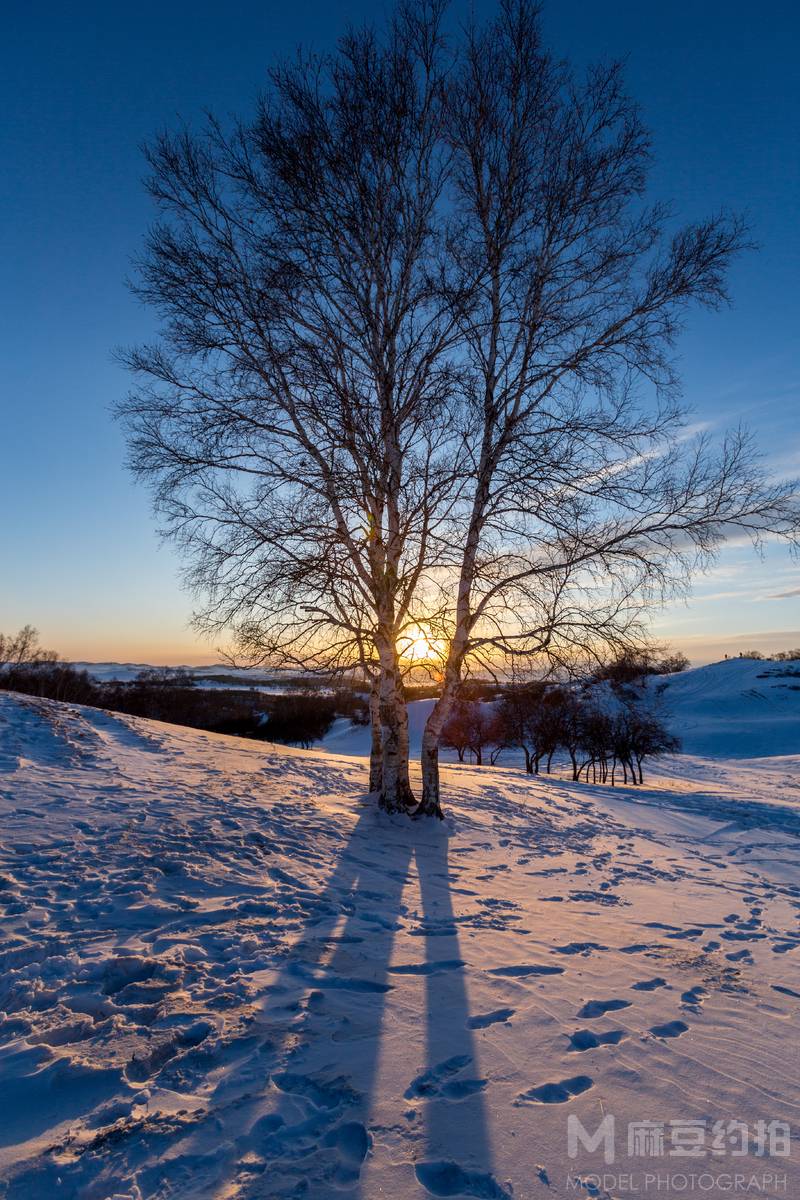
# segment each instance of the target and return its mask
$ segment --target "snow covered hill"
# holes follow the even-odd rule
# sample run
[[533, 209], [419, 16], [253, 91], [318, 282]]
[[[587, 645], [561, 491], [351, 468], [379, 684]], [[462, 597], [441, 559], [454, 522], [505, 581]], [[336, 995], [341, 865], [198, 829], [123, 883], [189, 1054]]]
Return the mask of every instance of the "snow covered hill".
[[[283, 749], [0, 692], [0, 897], [3, 903], [0, 993], [0, 1194], [7, 1200], [261, 1200], [266, 1197], [533, 1200], [626, 1194], [593, 1174], [719, 1172], [786, 1176], [786, 1187], [766, 1194], [800, 1195], [797, 1148], [773, 1122], [798, 1122], [800, 1088], [800, 757], [741, 763], [682, 758], [652, 786], [634, 791], [527, 778], [515, 769], [447, 767], [444, 780], [450, 817], [443, 825], [382, 818], [365, 795], [365, 763], [355, 758]], [[568, 1157], [567, 1115], [594, 1131], [606, 1115], [616, 1119], [616, 1161], [609, 1167], [600, 1148]], [[645, 1118], [661, 1126], [666, 1142], [657, 1161], [628, 1150], [628, 1124]], [[676, 1133], [692, 1137], [695, 1157], [670, 1157]], [[733, 1120], [751, 1131], [746, 1154], [731, 1156], [742, 1140], [725, 1131]], [[772, 1159], [759, 1154], [757, 1137], [774, 1134]]]
[[680, 738], [685, 753], [715, 757], [754, 758], [765, 756], [800, 754], [800, 663], [778, 663], [737, 658], [726, 660], [667, 677], [664, 695], [670, 726]]

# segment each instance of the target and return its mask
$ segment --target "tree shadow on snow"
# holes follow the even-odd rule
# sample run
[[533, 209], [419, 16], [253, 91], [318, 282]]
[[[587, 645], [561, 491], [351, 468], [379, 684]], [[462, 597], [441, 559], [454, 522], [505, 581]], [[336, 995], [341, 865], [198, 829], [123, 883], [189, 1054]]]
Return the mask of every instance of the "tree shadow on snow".
[[[387, 1142], [394, 1160], [406, 1153], [424, 1195], [505, 1197], [507, 1193], [493, 1180], [485, 1098], [470, 1028], [465, 972], [452, 902], [447, 826], [388, 819], [370, 809], [361, 815], [278, 980], [270, 990], [268, 1055], [272, 1066], [268, 1083], [269, 1108], [251, 1124], [247, 1143], [264, 1165], [269, 1190], [254, 1189], [253, 1195], [280, 1195], [293, 1184], [307, 1187], [309, 1196], [342, 1195], [368, 1200], [362, 1175], [372, 1142]], [[418, 936], [407, 938], [405, 945], [420, 945], [413, 961], [393, 962], [394, 937], [403, 922]], [[386, 1027], [386, 1021], [413, 1011], [415, 988], [421, 1005], [420, 1022], [411, 1031]], [[382, 1054], [396, 1094], [377, 1098], [376, 1087]], [[404, 988], [404, 1005], [393, 1008], [392, 991]]]

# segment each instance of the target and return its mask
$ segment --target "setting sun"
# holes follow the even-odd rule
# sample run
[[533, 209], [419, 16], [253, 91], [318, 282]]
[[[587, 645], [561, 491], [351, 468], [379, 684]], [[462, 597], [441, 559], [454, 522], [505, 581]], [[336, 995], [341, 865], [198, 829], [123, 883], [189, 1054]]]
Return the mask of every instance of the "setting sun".
[[434, 637], [419, 626], [413, 626], [400, 640], [400, 654], [402, 658], [414, 662], [428, 661], [434, 659], [441, 659], [445, 650], [445, 643], [444, 639]]

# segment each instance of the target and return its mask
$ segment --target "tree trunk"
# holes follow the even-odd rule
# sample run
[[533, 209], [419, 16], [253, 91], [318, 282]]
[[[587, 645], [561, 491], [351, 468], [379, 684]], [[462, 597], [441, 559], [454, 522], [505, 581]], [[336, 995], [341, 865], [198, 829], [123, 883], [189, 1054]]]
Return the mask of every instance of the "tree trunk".
[[414, 807], [415, 801], [409, 779], [409, 751], [407, 714], [395, 647], [386, 643], [381, 649], [381, 676], [379, 706], [380, 728], [382, 744], [382, 778], [378, 804], [386, 812], [407, 812]]
[[417, 815], [428, 815], [443, 819], [440, 797], [439, 762], [439, 745], [441, 732], [451, 712], [457, 688], [457, 680], [451, 673], [449, 679], [446, 677], [442, 692], [435, 704], [426, 722], [423, 733], [421, 753], [422, 797], [417, 810]]
[[380, 708], [380, 677], [375, 677], [371, 685], [369, 703], [371, 734], [370, 767], [369, 772], [369, 793], [378, 793], [382, 792], [383, 770], [383, 747], [381, 731]]
[[442, 819], [444, 815], [441, 807], [440, 796], [439, 765], [438, 761], [439, 747], [438, 734], [433, 735], [426, 726], [423, 736], [421, 754], [421, 766], [423, 787], [422, 798], [417, 810], [418, 814], [432, 816]]

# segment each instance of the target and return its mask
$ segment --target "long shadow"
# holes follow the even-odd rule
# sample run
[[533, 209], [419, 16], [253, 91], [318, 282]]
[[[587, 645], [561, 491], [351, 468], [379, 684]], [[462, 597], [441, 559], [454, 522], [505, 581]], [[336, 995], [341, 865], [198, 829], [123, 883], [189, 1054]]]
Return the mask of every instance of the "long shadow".
[[[406, 824], [390, 822], [371, 808], [360, 816], [323, 890], [312, 900], [311, 911], [284, 967], [265, 995], [269, 1007], [258, 1027], [269, 1036], [254, 1048], [243, 1071], [260, 1068], [262, 1085], [236, 1103], [238, 1127], [248, 1131], [236, 1137], [239, 1151], [257, 1156], [276, 1195], [286, 1195], [286, 1188], [311, 1186], [310, 1195], [359, 1195], [361, 1170], [370, 1145], [368, 1126], [378, 1067], [385, 1000], [393, 985], [387, 977], [413, 849], [412, 829]], [[256, 1194], [265, 1195], [262, 1179]]]
[[[506, 1197], [491, 1175], [491, 1152], [482, 1082], [477, 1076], [464, 973], [450, 891], [447, 829], [387, 819], [370, 808], [361, 814], [322, 891], [306, 898], [306, 914], [301, 934], [264, 997], [264, 1010], [249, 1039], [245, 1035], [210, 1104], [218, 1135], [232, 1143], [231, 1166], [249, 1160], [257, 1196], [284, 1195], [297, 1186], [314, 1199], [345, 1194], [353, 1200], [372, 1200], [361, 1174], [369, 1148], [387, 994], [408, 974], [425, 978], [425, 1067], [413, 1080], [410, 1075], [420, 1055], [410, 1047], [408, 1089], [395, 1097], [397, 1126], [405, 1125], [410, 1105], [421, 1115], [419, 1125], [409, 1124], [409, 1145], [419, 1145], [412, 1133], [423, 1128], [425, 1149], [415, 1166], [421, 1194]], [[418, 872], [425, 946], [424, 963], [391, 966], [395, 934], [404, 915], [403, 896], [413, 860]]]
[[439, 826], [417, 842], [415, 855], [418, 872], [426, 937], [426, 1072], [415, 1082], [428, 1093], [425, 1108], [426, 1158], [416, 1163], [417, 1180], [434, 1196], [464, 1195], [503, 1200], [510, 1194], [497, 1183], [492, 1174], [492, 1153], [484, 1090], [488, 1082], [478, 1074], [475, 1041], [469, 1025], [469, 1005], [464, 969], [450, 966], [460, 961], [459, 937], [452, 901], [447, 828]]

